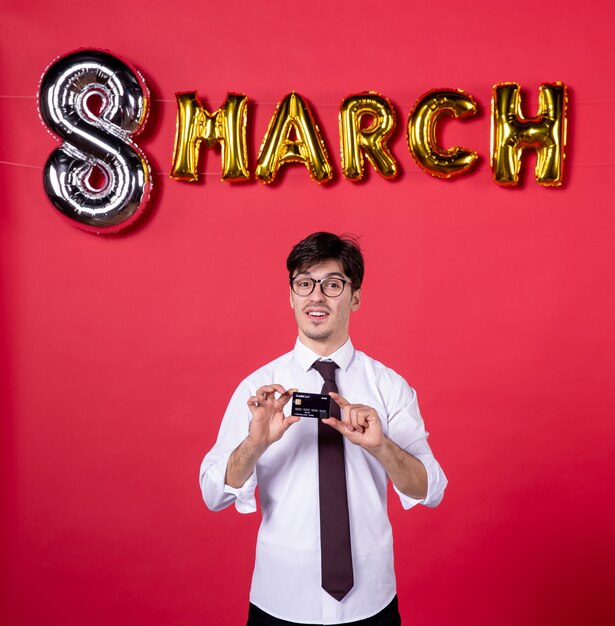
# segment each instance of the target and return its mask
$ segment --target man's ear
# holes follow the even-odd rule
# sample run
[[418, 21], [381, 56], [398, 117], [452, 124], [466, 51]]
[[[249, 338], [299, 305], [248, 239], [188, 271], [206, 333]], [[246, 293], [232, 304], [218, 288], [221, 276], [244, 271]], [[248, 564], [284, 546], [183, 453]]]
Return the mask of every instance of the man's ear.
[[352, 296], [351, 305], [351, 311], [355, 311], [359, 309], [361, 302], [361, 289], [357, 289], [353, 292]]
[[295, 310], [294, 309], [295, 307], [294, 305], [292, 288], [289, 287], [289, 300], [291, 309]]

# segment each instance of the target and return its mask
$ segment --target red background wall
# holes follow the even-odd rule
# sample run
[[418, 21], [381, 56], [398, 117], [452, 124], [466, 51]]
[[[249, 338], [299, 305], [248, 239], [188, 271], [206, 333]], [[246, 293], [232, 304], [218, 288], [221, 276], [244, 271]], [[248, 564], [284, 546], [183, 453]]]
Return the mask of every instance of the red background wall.
[[[4, 6], [0, 89], [0, 211], [2, 366], [2, 624], [17, 626], [243, 624], [258, 516], [208, 512], [200, 500], [196, 476], [203, 453], [212, 445], [229, 396], [243, 375], [290, 348], [296, 334], [288, 304], [284, 259], [293, 243], [316, 229], [359, 233], [368, 260], [363, 307], [354, 317], [351, 330], [355, 345], [399, 371], [417, 388], [434, 449], [451, 481], [441, 508], [404, 513], [391, 498], [401, 607], [406, 623], [418, 625], [604, 625], [613, 623], [613, 414], [613, 174], [614, 161], [613, 8], [608, 0], [541, 6], [525, 0], [511, 4], [312, 2], [304, 5], [239, 1], [227, 4], [188, 0], [155, 9], [151, 2], [62, 3], [53, 0]], [[155, 190], [146, 216], [137, 227], [113, 237], [81, 232], [56, 214], [42, 191], [42, 168], [55, 143], [38, 119], [35, 93], [41, 73], [54, 58], [83, 46], [104, 48], [139, 67], [154, 97], [147, 129], [138, 141], [153, 165]], [[221, 105], [230, 90], [250, 96], [250, 168], [276, 103], [293, 89], [311, 102], [337, 173], [334, 183], [318, 187], [300, 164], [287, 167], [276, 185], [220, 183], [218, 154], [210, 150], [201, 164], [205, 183], [190, 185], [169, 179], [175, 124], [175, 91], [197, 90], [211, 111]], [[533, 179], [534, 156], [524, 157], [524, 183], [508, 190], [493, 184], [488, 160], [491, 86], [516, 80], [525, 88], [525, 114], [535, 114], [539, 83], [560, 80], [570, 87], [566, 183], [562, 189], [540, 188]], [[430, 178], [413, 163], [405, 142], [405, 125], [411, 106], [422, 93], [434, 87], [462, 88], [478, 99], [480, 116], [443, 126], [442, 143], [477, 149], [482, 159], [473, 174], [452, 182]], [[340, 176], [337, 112], [341, 98], [368, 89], [389, 96], [399, 115], [393, 150], [403, 172], [395, 183], [373, 174], [361, 185]]]

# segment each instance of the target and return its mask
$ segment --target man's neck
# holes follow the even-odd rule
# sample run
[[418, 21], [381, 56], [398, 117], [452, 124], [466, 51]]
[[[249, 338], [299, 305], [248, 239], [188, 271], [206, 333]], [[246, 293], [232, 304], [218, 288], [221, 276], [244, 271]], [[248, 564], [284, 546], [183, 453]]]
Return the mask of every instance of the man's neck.
[[348, 339], [348, 335], [342, 341], [330, 341], [332, 342], [313, 340], [299, 334], [299, 341], [304, 345], [317, 354], [322, 357], [328, 357], [344, 345]]

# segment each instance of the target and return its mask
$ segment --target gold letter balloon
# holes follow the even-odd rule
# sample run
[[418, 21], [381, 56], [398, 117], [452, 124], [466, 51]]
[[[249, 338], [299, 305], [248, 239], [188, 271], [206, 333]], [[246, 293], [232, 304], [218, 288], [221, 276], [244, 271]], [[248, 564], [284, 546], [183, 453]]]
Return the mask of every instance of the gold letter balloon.
[[201, 142], [205, 141], [209, 148], [220, 143], [222, 162], [222, 181], [243, 181], [249, 179], [246, 137], [247, 105], [248, 97], [229, 93], [223, 106], [211, 114], [201, 105], [196, 92], [176, 93], [178, 109], [177, 116], [175, 144], [171, 177], [183, 181], [198, 181], [198, 164]]
[[495, 183], [512, 186], [518, 183], [522, 152], [527, 148], [535, 149], [537, 153], [535, 176], [537, 183], [546, 186], [557, 186], [562, 185], [566, 138], [567, 92], [564, 84], [558, 82], [550, 84], [542, 84], [539, 91], [539, 114], [533, 118], [525, 118], [522, 113], [520, 87], [515, 83], [501, 83], [494, 86], [492, 101], [491, 161]]
[[332, 172], [324, 143], [317, 125], [307, 104], [298, 94], [292, 92], [279, 103], [271, 120], [266, 134], [260, 149], [255, 172], [255, 176], [264, 183], [272, 183], [281, 165], [293, 162], [303, 163], [308, 170], [312, 179], [319, 183], [327, 181], [331, 178]]
[[464, 119], [475, 115], [477, 111], [477, 106], [475, 101], [472, 97], [461, 90], [435, 89], [424, 94], [415, 104], [409, 115], [408, 130], [408, 142], [412, 155], [419, 166], [426, 172], [436, 177], [448, 179], [466, 172], [478, 158], [477, 153], [460, 147], [445, 149], [439, 146], [436, 137], [437, 124], [442, 116], [448, 116], [460, 119]]
[[[396, 123], [394, 110], [388, 99], [374, 92], [367, 92], [362, 94], [352, 95], [342, 101], [339, 115], [341, 160], [343, 175], [350, 180], [360, 180], [364, 174], [364, 164], [363, 153], [378, 173], [386, 179], [394, 178], [397, 173], [397, 165], [387, 145], [389, 139], [394, 131]], [[372, 120], [367, 126], [362, 125], [363, 119]]]

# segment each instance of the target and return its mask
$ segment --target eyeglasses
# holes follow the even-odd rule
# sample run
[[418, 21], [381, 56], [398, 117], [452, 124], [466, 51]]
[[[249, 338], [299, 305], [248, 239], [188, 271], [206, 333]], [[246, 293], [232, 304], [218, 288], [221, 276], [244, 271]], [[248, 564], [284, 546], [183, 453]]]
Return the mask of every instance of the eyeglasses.
[[352, 285], [351, 281], [342, 279], [337, 277], [329, 277], [321, 279], [315, 279], [308, 277], [300, 277], [289, 280], [291, 287], [294, 293], [303, 297], [310, 295], [314, 290], [317, 283], [319, 283], [321, 291], [325, 296], [332, 297], [337, 297], [342, 294], [347, 283]]

